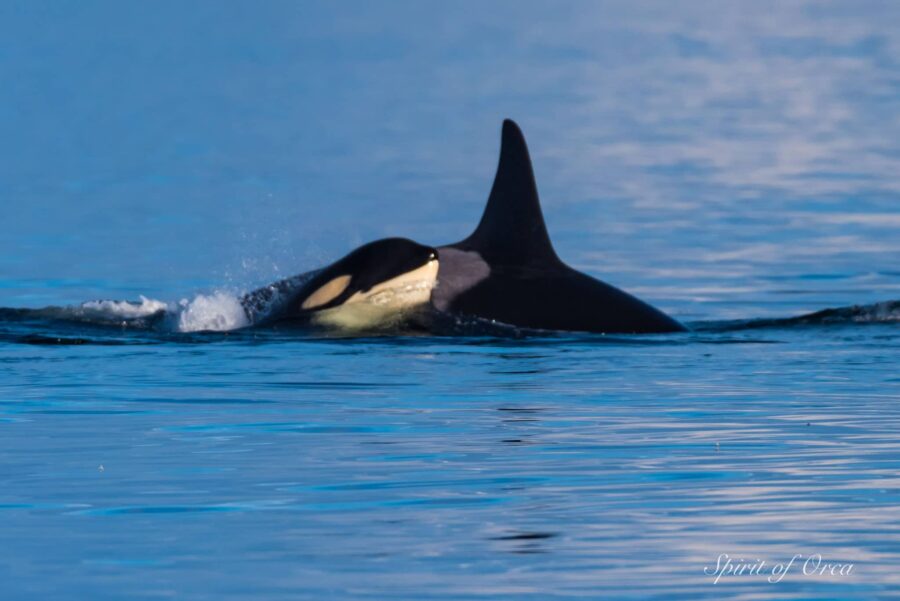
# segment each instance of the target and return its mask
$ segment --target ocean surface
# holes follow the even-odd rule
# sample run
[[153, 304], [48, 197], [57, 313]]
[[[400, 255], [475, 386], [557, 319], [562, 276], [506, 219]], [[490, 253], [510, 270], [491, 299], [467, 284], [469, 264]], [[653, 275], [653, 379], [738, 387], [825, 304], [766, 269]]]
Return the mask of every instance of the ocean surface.
[[[0, 589], [0, 599], [180, 600], [869, 599], [900, 598], [900, 3], [850, 1], [494, 3], [0, 2]], [[691, 333], [638, 336], [563, 334], [338, 337], [247, 328], [238, 297], [268, 282], [321, 267], [370, 239], [400, 235], [433, 245], [459, 241], [477, 224], [496, 165], [501, 120], [516, 118], [529, 141], [547, 224], [559, 255], [571, 265], [633, 293], [691, 326]]]

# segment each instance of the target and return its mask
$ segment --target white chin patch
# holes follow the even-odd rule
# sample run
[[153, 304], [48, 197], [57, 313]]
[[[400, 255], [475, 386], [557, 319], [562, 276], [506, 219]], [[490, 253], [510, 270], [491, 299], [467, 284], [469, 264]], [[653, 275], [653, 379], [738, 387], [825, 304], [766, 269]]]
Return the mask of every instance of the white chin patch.
[[381, 283], [364, 292], [357, 292], [341, 305], [315, 313], [311, 321], [318, 325], [332, 327], [344, 330], [369, 330], [389, 328], [402, 322], [406, 316], [429, 302], [438, 272], [438, 260], [435, 259], [418, 268]]

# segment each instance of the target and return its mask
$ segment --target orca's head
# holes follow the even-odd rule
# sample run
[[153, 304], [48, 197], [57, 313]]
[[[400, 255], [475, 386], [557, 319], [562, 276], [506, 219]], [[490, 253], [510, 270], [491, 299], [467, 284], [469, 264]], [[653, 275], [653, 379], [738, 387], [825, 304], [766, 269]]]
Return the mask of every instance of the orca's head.
[[[395, 312], [428, 302], [437, 277], [438, 258], [436, 249], [402, 238], [388, 238], [366, 244], [319, 272], [305, 285], [296, 299], [294, 310], [301, 314], [314, 315], [321, 321], [334, 325], [365, 327], [372, 324], [366, 322], [382, 318], [387, 312]], [[344, 311], [353, 308], [353, 312]]]

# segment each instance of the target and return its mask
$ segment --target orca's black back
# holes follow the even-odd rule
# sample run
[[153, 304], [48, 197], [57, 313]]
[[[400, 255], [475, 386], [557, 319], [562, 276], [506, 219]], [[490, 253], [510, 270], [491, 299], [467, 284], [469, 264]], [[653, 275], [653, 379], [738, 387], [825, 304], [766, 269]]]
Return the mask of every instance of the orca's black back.
[[616, 288], [570, 268], [559, 259], [551, 243], [543, 217], [530, 158], [522, 132], [512, 120], [504, 120], [500, 157], [494, 182], [484, 213], [475, 231], [466, 239], [439, 249], [443, 254], [438, 280], [432, 299], [438, 310], [492, 319], [520, 327], [559, 330], [613, 333], [638, 333], [684, 331], [683, 326], [657, 309]]
[[682, 325], [662, 312], [625, 292], [567, 267], [552, 271], [523, 272], [494, 266], [489, 277], [453, 298], [448, 307], [450, 312], [473, 315], [527, 328], [605, 333], [651, 333], [685, 331]]

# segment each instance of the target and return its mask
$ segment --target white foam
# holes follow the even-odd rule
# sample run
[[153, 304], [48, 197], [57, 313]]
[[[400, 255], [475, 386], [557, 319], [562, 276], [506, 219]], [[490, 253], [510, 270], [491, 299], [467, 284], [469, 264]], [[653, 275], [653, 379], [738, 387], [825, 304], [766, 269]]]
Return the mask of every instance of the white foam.
[[226, 331], [249, 326], [250, 322], [238, 296], [222, 291], [217, 291], [208, 295], [198, 294], [192, 300], [184, 299], [177, 303], [170, 303], [141, 296], [139, 301], [105, 300], [87, 301], [77, 306], [54, 309], [62, 317], [73, 318], [104, 323], [111, 322], [126, 325], [130, 323], [139, 323], [144, 318], [154, 317], [162, 312], [166, 314], [160, 325], [170, 330], [184, 332], [211, 331]]
[[891, 323], [900, 321], [900, 302], [894, 301], [885, 301], [862, 307], [857, 308], [855, 313], [851, 318], [854, 322], [863, 323], [878, 323], [882, 322]]
[[239, 297], [219, 291], [209, 295], [197, 295], [191, 300], [185, 299], [181, 300], [174, 316], [175, 320], [175, 329], [181, 332], [214, 331], [227, 331], [249, 326], [250, 322], [240, 301]]
[[141, 295], [139, 303], [128, 301], [104, 300], [99, 300], [84, 302], [79, 307], [86, 312], [95, 312], [107, 318], [135, 319], [152, 315], [162, 310], [168, 310], [168, 304], [162, 301], [151, 299]]

